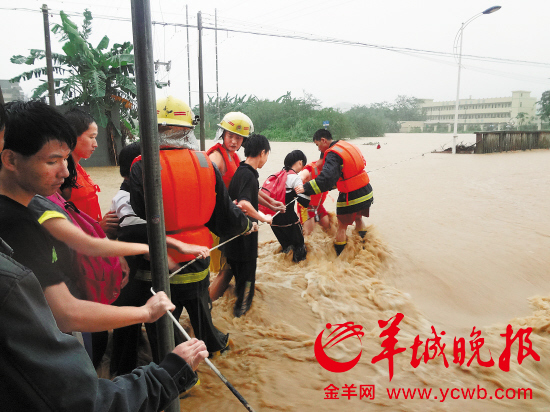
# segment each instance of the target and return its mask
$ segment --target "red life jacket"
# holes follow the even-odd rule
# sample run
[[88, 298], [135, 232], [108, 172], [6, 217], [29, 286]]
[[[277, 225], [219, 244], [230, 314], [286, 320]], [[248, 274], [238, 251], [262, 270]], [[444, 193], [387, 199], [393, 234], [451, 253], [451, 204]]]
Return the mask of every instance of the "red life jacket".
[[[120, 287], [122, 279], [122, 269], [118, 257], [94, 257], [75, 252], [77, 267], [80, 275], [78, 279], [78, 283], [86, 295], [87, 300], [105, 304], [110, 304], [116, 300], [120, 293]], [[70, 217], [73, 223], [87, 234], [97, 238], [105, 238], [106, 236], [98, 223], [84, 212], [80, 210], [76, 210], [71, 204], [73, 202], [66, 202], [57, 192], [47, 198], [65, 210]]]
[[[209, 230], [204, 226], [209, 220], [214, 210], [216, 199], [215, 185], [216, 181], [214, 167], [205, 152], [182, 149], [160, 149], [161, 176], [163, 199], [164, 214], [166, 234], [185, 243], [205, 246], [211, 249], [212, 243], [212, 237]], [[184, 255], [172, 249], [168, 249], [168, 254], [174, 261], [179, 263], [194, 260], [195, 255]], [[141, 156], [137, 156], [133, 163], [141, 160]]]
[[101, 221], [102, 217], [101, 211], [97, 194], [100, 190], [99, 186], [95, 184], [91, 178], [86, 172], [80, 164], [76, 163], [77, 177], [77, 185], [80, 187], [72, 189], [70, 201], [81, 211], [82, 211], [97, 221]]
[[342, 175], [337, 183], [337, 189], [342, 193], [348, 193], [361, 188], [365, 186], [369, 183], [369, 179], [368, 175], [364, 169], [366, 165], [365, 160], [358, 147], [345, 141], [340, 140], [335, 144], [325, 151], [324, 156], [326, 159], [326, 155], [331, 152], [337, 154], [343, 161]]
[[219, 151], [223, 158], [226, 166], [226, 173], [222, 176], [225, 186], [228, 188], [231, 180], [240, 164], [240, 159], [236, 152], [231, 153], [231, 157], [229, 151], [223, 147], [221, 143], [217, 143], [206, 152], [208, 156], [215, 151]]
[[[328, 192], [323, 192], [323, 193], [312, 195], [310, 197], [310, 202], [308, 208], [317, 208], [318, 206], [323, 204], [326, 199]], [[317, 160], [306, 165], [304, 168], [309, 171], [311, 176], [311, 181], [318, 177], [322, 169], [322, 166], [320, 167], [317, 166]]]
[[[282, 169], [281, 171], [275, 174], [270, 175], [266, 180], [260, 189], [270, 197], [275, 200], [280, 202], [285, 203], [286, 187], [286, 182], [288, 174], [297, 174], [294, 170], [290, 169], [289, 171]], [[276, 212], [265, 206], [259, 204], [259, 211], [267, 215], [274, 215]]]

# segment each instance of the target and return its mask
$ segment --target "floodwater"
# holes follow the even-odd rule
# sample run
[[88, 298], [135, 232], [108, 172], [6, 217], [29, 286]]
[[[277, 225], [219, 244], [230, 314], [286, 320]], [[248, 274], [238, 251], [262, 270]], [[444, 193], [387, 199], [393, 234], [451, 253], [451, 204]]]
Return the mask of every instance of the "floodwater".
[[[354, 140], [365, 156], [375, 198], [368, 221], [368, 232], [364, 241], [349, 227], [347, 248], [339, 258], [334, 253], [332, 235], [317, 228], [307, 240], [308, 259], [296, 265], [282, 252], [269, 227], [261, 227], [256, 289], [252, 310], [239, 320], [232, 317], [232, 288], [213, 305], [213, 322], [233, 339], [232, 349], [212, 361], [256, 411], [355, 411], [372, 410], [395, 411], [452, 411], [549, 410], [550, 402], [548, 378], [550, 370], [550, 227], [550, 150], [542, 150], [478, 155], [431, 153], [448, 146], [453, 138], [447, 134], [390, 134], [385, 137]], [[213, 411], [240, 411], [246, 409], [205, 364], [199, 368], [201, 383], [180, 401], [182, 410]], [[361, 342], [355, 336], [327, 350], [330, 357], [340, 362], [352, 360], [362, 350], [360, 361], [348, 372], [334, 373], [321, 368], [314, 354], [314, 342], [327, 323], [338, 324], [349, 322], [363, 326]], [[383, 351], [383, 329], [377, 321], [386, 320], [403, 313], [395, 346], [407, 350], [394, 356], [393, 377], [390, 382], [387, 358], [372, 364], [372, 359]], [[260, 173], [260, 181], [281, 168], [286, 153], [301, 148], [312, 161], [320, 155], [313, 143], [273, 143], [270, 158]], [[90, 175], [101, 186], [100, 201], [105, 212], [121, 181], [116, 168], [89, 168]], [[514, 335], [521, 328], [533, 328], [524, 345], [525, 360], [518, 364], [519, 337], [512, 346], [509, 373], [499, 369], [499, 359], [506, 345], [506, 325], [511, 324]], [[432, 388], [431, 399], [390, 399], [387, 392], [391, 388]], [[474, 326], [485, 342], [479, 354], [482, 361], [494, 360], [493, 367], [480, 366], [477, 359], [467, 366], [473, 355], [471, 331]], [[465, 360], [462, 366], [453, 363], [453, 338], [465, 338]], [[374, 399], [346, 396], [342, 389], [356, 385], [346, 393], [359, 395], [361, 385], [375, 385]], [[411, 363], [416, 335], [422, 341], [416, 357], [421, 358], [428, 338], [431, 347], [415, 368]], [[461, 390], [477, 389], [471, 400], [451, 399], [451, 395], [462, 398]], [[443, 353], [433, 345], [432, 325], [445, 348]], [[333, 190], [326, 202], [327, 209], [334, 212], [337, 192]], [[338, 388], [339, 399], [326, 399], [329, 384]], [[460, 135], [458, 143], [474, 143], [475, 135]], [[524, 400], [520, 388], [531, 389], [532, 399]], [[529, 340], [540, 361], [528, 354]], [[190, 330], [189, 322], [182, 316], [182, 324]]]

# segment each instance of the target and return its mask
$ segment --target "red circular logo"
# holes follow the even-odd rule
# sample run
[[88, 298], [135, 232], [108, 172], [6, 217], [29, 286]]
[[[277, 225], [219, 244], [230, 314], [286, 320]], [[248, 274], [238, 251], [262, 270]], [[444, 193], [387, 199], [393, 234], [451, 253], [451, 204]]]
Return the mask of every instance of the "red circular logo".
[[317, 336], [314, 347], [315, 356], [319, 364], [326, 370], [337, 373], [345, 372], [353, 368], [357, 364], [361, 357], [362, 351], [352, 360], [345, 362], [339, 362], [332, 359], [325, 353], [325, 348], [329, 348], [348, 338], [355, 336], [358, 338], [360, 343], [364, 334], [361, 330], [364, 328], [360, 325], [356, 325], [352, 322], [347, 322], [345, 323], [332, 325], [328, 322], [325, 329], [329, 330], [334, 326], [337, 328], [329, 334], [327, 338], [329, 338], [334, 335], [324, 346], [322, 343], [322, 337], [324, 330]]

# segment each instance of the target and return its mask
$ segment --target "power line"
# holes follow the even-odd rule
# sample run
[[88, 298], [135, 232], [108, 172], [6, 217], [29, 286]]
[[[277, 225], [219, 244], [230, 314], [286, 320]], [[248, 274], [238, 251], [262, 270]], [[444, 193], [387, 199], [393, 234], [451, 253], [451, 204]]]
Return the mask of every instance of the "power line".
[[[454, 53], [403, 47], [380, 45], [363, 42], [332, 38], [319, 37], [313, 34], [282, 34], [270, 32], [265, 32], [227, 27], [216, 27], [202, 25], [204, 30], [214, 30], [269, 37], [309, 41], [320, 43], [335, 44], [370, 48], [382, 50], [412, 54], [420, 54], [444, 57], [454, 57]], [[485, 56], [470, 55], [464, 54], [461, 58], [466, 59], [498, 63], [510, 64], [527, 65], [543, 67], [550, 67], [550, 63]], [[162, 22], [152, 21], [153, 25], [197, 28], [197, 25], [169, 22]], [[129, 22], [129, 18], [101, 15], [97, 15], [93, 18]], [[0, 10], [10, 10], [36, 12], [41, 12], [37, 10], [21, 8], [0, 8]], [[75, 12], [64, 12], [68, 15], [73, 16], [82, 14]]]

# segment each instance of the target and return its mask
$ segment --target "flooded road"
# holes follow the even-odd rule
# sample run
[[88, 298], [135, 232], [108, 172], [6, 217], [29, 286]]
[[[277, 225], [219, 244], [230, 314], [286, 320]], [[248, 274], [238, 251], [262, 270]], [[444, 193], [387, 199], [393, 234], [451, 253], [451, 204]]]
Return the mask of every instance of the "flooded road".
[[[212, 361], [256, 411], [268, 410], [291, 411], [361, 411], [365, 410], [404, 411], [454, 411], [547, 410], [550, 406], [548, 379], [550, 368], [550, 212], [550, 150], [542, 150], [478, 155], [430, 153], [450, 144], [453, 137], [447, 134], [390, 134], [382, 138], [365, 138], [352, 141], [363, 151], [375, 195], [365, 241], [349, 228], [347, 249], [337, 258], [333, 248], [333, 234], [317, 229], [306, 240], [308, 259], [296, 265], [282, 252], [269, 227], [261, 227], [256, 290], [252, 310], [239, 320], [232, 317], [232, 287], [213, 306], [213, 320], [220, 330], [230, 333], [233, 349]], [[201, 384], [181, 400], [182, 410], [213, 411], [237, 411], [246, 410], [205, 364], [199, 370]], [[350, 338], [326, 351], [332, 359], [343, 362], [354, 358], [362, 349], [361, 359], [350, 371], [339, 373], [325, 371], [314, 356], [314, 342], [328, 323], [337, 324], [352, 322], [363, 327], [363, 338]], [[371, 360], [383, 351], [379, 320], [388, 320], [402, 312], [396, 346], [407, 350], [394, 356], [393, 378], [390, 382], [387, 358], [373, 364]], [[511, 347], [510, 372], [501, 371], [498, 361], [506, 346], [506, 325], [511, 324], [514, 336], [520, 328], [531, 327], [530, 342], [540, 361], [528, 355], [519, 366], [517, 356], [520, 338]], [[302, 149], [310, 161], [320, 156], [314, 143], [274, 143], [268, 162], [260, 172], [260, 182], [283, 166], [284, 156], [293, 149]], [[102, 190], [99, 201], [105, 212], [121, 181], [117, 168], [89, 168], [89, 173]], [[433, 345], [432, 325], [446, 348], [435, 357], [434, 348], [415, 368], [412, 364], [414, 340], [419, 335], [418, 357], [422, 357], [427, 339]], [[442, 399], [440, 389], [483, 388], [488, 392], [486, 399]], [[389, 399], [388, 388], [432, 388], [430, 399]], [[473, 326], [485, 340], [479, 356], [482, 361], [494, 360], [494, 367], [479, 366], [478, 358], [466, 366], [473, 354], [470, 344]], [[532, 392], [532, 400], [498, 399], [495, 390], [529, 388]], [[360, 385], [375, 385], [375, 399], [342, 396], [343, 387], [354, 385], [358, 396]], [[462, 366], [454, 363], [453, 338], [465, 338], [465, 360]], [[329, 384], [340, 389], [340, 399], [325, 399]], [[337, 192], [332, 190], [325, 206], [334, 212]], [[474, 143], [475, 135], [460, 135], [457, 142]], [[190, 330], [190, 325], [182, 315], [182, 324]]]

